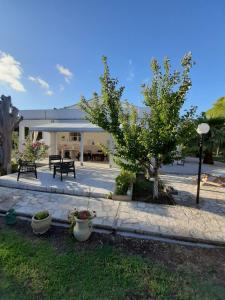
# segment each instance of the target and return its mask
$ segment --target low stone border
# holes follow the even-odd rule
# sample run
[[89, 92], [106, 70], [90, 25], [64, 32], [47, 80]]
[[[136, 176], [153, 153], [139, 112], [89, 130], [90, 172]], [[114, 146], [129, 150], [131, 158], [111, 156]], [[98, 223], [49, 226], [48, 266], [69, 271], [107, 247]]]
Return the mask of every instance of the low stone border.
[[1, 178], [0, 179], [0, 186], [4, 187], [11, 188], [26, 190], [42, 192], [53, 193], [69, 195], [78, 196], [88, 197], [101, 198], [107, 198], [108, 195], [105, 193], [92, 192], [91, 189], [82, 190], [78, 189], [71, 189], [71, 190], [54, 187], [40, 186], [33, 186], [35, 185], [19, 182], [14, 182]]
[[[222, 247], [225, 247], [225, 242], [215, 241], [205, 239], [186, 237], [177, 235], [167, 234], [162, 234], [154, 232], [151, 232], [139, 229], [132, 229], [128, 227], [115, 226], [111, 226], [100, 224], [93, 224], [93, 228], [97, 230], [105, 230], [108, 232], [116, 233], [121, 234], [135, 234], [137, 239], [138, 238], [143, 239], [148, 239], [152, 237], [154, 238], [171, 240], [181, 242], [187, 242], [195, 244], [204, 244]], [[69, 222], [66, 220], [58, 218], [52, 218], [52, 223], [56, 223], [54, 225], [66, 227], [69, 227]], [[17, 213], [17, 217], [20, 218], [24, 218], [28, 220], [32, 220], [32, 216], [31, 214], [21, 213]], [[0, 209], [0, 214], [3, 218], [6, 213], [6, 211]]]

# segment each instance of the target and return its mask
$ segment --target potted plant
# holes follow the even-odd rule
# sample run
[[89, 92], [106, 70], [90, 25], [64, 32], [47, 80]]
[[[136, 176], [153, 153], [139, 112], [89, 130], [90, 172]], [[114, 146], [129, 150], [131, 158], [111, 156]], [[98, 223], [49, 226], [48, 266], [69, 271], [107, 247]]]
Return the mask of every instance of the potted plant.
[[34, 233], [37, 234], [43, 234], [46, 232], [47, 232], [51, 225], [52, 218], [51, 214], [47, 211], [39, 211], [41, 212], [37, 212], [32, 218], [32, 220], [31, 225]]
[[92, 219], [97, 216], [95, 211], [83, 210], [79, 211], [75, 208], [69, 215], [68, 217], [69, 221], [71, 224], [71, 229], [72, 227], [74, 237], [79, 241], [87, 241], [90, 236], [92, 232]]

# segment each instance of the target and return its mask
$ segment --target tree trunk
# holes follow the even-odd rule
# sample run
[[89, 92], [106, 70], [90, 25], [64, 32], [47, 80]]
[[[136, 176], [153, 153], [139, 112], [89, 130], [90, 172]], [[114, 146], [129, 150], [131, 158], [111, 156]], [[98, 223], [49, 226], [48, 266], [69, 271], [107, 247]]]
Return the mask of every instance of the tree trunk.
[[214, 164], [213, 158], [212, 151], [206, 150], [205, 153], [203, 161], [204, 164]]
[[154, 178], [154, 186], [153, 197], [154, 199], [158, 199], [159, 195], [159, 185], [158, 174], [158, 170], [156, 171], [155, 169]]
[[159, 167], [158, 162], [158, 158], [155, 158], [154, 167], [154, 184], [153, 197], [154, 199], [158, 199], [159, 195], [159, 184], [158, 171]]
[[12, 142], [12, 132], [17, 124], [19, 123], [20, 119], [18, 115], [19, 112], [18, 109], [11, 105], [11, 97], [7, 97], [2, 95], [1, 97], [0, 106], [0, 134], [1, 138], [0, 143], [2, 157], [1, 158], [1, 165], [3, 172], [7, 174], [11, 172], [11, 162]]

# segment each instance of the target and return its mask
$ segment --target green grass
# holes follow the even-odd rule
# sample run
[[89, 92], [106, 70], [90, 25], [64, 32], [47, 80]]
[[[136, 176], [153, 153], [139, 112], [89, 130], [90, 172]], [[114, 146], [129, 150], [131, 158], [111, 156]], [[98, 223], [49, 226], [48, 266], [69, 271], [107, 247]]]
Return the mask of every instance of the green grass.
[[56, 299], [158, 299], [201, 299], [208, 300], [225, 299], [225, 291], [222, 286], [215, 283], [211, 273], [203, 277], [196, 274], [187, 269], [180, 268], [173, 272], [163, 265], [137, 255], [129, 255], [121, 250], [108, 246], [103, 246], [88, 250], [82, 250], [82, 246], [78, 251], [74, 246], [75, 242], [68, 238], [68, 245], [63, 251], [58, 249], [47, 240], [36, 239], [32, 240], [15, 231], [4, 229], [0, 233], [0, 300], [4, 299], [8, 300], [13, 299]]

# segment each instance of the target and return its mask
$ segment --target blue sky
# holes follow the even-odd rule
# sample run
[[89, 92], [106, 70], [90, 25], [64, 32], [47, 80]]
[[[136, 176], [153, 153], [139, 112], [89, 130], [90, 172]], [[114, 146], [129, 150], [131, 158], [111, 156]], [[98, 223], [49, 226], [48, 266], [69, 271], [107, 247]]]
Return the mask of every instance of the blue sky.
[[196, 64], [191, 73], [193, 86], [187, 98], [185, 106], [198, 105], [199, 112], [207, 110], [218, 97], [225, 96], [225, 0], [205, 1], [159, 0], [155, 1], [145, 0], [78, 0], [38, 0], [0, 0], [0, 94], [11, 95], [14, 105], [21, 109], [27, 109], [61, 107], [73, 104], [79, 101], [81, 94], [90, 99], [94, 91], [100, 92], [99, 77], [102, 71], [101, 55], [107, 55], [110, 67], [111, 74], [119, 79], [121, 85], [125, 86], [124, 98], [137, 105], [142, 105], [141, 84], [152, 77], [149, 66], [151, 58], [155, 57], [160, 61], [168, 55], [174, 68], [178, 67], [181, 58], [185, 52], [192, 51]]

